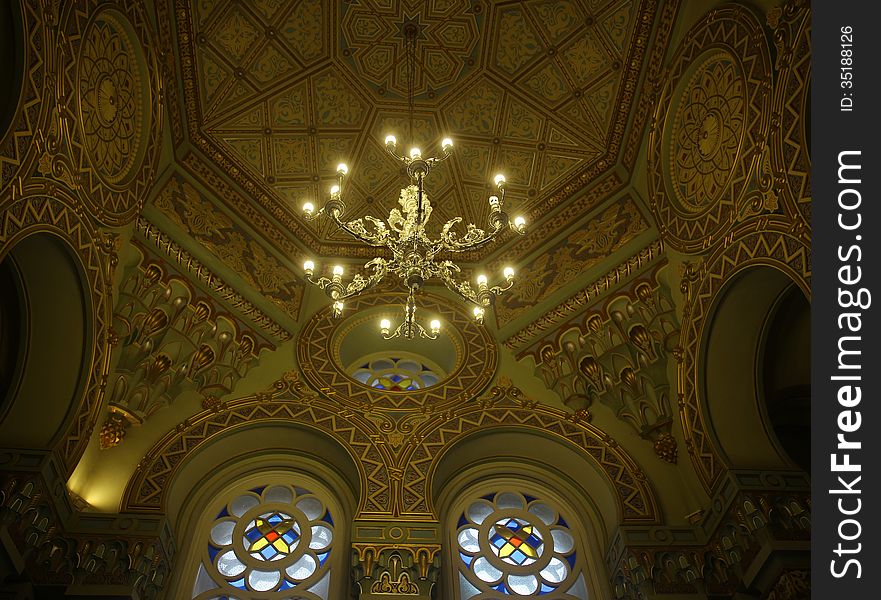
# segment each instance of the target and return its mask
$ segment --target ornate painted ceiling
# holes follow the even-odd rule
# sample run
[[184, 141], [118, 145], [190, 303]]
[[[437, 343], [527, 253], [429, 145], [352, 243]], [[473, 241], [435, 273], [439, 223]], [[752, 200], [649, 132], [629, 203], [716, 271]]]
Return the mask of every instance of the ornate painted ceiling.
[[[160, 34], [178, 48], [165, 56], [168, 75], [181, 78], [181, 86], [166, 86], [179, 170], [158, 187], [145, 213], [193, 253], [210, 250], [204, 260], [258, 293], [249, 297], [283, 321], [288, 314], [295, 320], [305, 292], [296, 267], [304, 257], [367, 257], [370, 251], [322, 221], [307, 224], [299, 210], [306, 199], [322, 205], [340, 161], [351, 165], [345, 195], [348, 216], [385, 215], [407, 179], [382, 146], [385, 134], [394, 133], [402, 144], [433, 148], [448, 134], [457, 143], [452, 159], [431, 173], [428, 189], [437, 223], [459, 215], [481, 227], [486, 222], [492, 175], [504, 171], [509, 183], [509, 212], [528, 217], [530, 233], [522, 239], [505, 236], [485, 252], [461, 257], [495, 272], [512, 261], [522, 273], [521, 284], [497, 306], [496, 321], [509, 336], [578, 290], [571, 285], [575, 276], [594, 269], [596, 277], [649, 247], [655, 236], [638, 193], [622, 194], [636, 159], [649, 104], [646, 93], [637, 93], [641, 81], [658, 71], [677, 3], [648, 1], [540, 0], [512, 4], [467, 0], [449, 1], [179, 2], [158, 8]], [[402, 30], [407, 23], [417, 28], [414, 122], [412, 136], [408, 128], [407, 73]], [[170, 229], [170, 223], [199, 244], [195, 246]]]
[[[651, 16], [651, 3], [543, 0], [512, 5], [469, 1], [281, 2], [267, 0], [256, 2], [195, 2], [179, 35], [192, 43], [193, 61], [184, 78], [196, 80], [185, 88], [192, 124], [215, 152], [242, 168], [237, 178], [269, 193], [260, 198], [263, 208], [290, 224], [304, 200], [325, 197], [340, 160], [352, 165], [346, 200], [351, 215], [380, 211], [394, 202], [404, 179], [397, 163], [385, 154], [382, 140], [390, 131], [420, 147], [435, 146], [443, 135], [453, 136], [458, 146], [452, 162], [431, 175], [430, 191], [436, 212], [445, 220], [458, 214], [480, 225], [486, 222], [491, 176], [501, 169], [507, 174], [515, 208], [536, 216], [572, 192], [571, 184], [613, 165], [633, 99], [632, 86], [643, 66], [649, 30], [636, 25]], [[407, 72], [402, 29], [407, 22], [417, 25], [414, 132], [407, 132]], [[308, 231], [307, 244], [349, 240], [327, 224]]]

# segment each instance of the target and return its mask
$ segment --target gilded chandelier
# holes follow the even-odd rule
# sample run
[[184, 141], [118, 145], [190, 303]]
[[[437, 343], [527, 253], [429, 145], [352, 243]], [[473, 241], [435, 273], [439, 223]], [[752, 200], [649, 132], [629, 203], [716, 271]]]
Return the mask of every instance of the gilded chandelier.
[[478, 275], [475, 290], [468, 281], [458, 278], [461, 268], [450, 260], [435, 260], [440, 252], [462, 253], [483, 247], [509, 228], [521, 235], [525, 233], [525, 220], [519, 216], [511, 222], [504, 208], [506, 189], [504, 175], [496, 175], [494, 181], [497, 192], [489, 196], [490, 211], [488, 231], [469, 223], [463, 235], [453, 229], [463, 221], [461, 217], [452, 218], [442, 227], [439, 237], [433, 239], [425, 232], [432, 210], [425, 188], [425, 180], [433, 167], [451, 155], [453, 144], [448, 137], [441, 142], [443, 156], [423, 158], [420, 148], [412, 148], [407, 156], [397, 154], [395, 136], [389, 135], [385, 141], [387, 151], [405, 166], [411, 183], [402, 189], [398, 202], [400, 209], [394, 207], [385, 221], [369, 216], [344, 222], [343, 184], [349, 168], [343, 163], [337, 166], [338, 184], [331, 188], [329, 199], [317, 213], [312, 203], [306, 202], [303, 208], [306, 219], [313, 220], [323, 213], [333, 219], [337, 226], [361, 242], [371, 246], [388, 248], [392, 256], [391, 261], [378, 256], [364, 265], [368, 275], [355, 274], [348, 284], [343, 283], [344, 268], [338, 265], [333, 267], [331, 277], [314, 278], [315, 266], [312, 261], [305, 261], [304, 268], [307, 279], [325, 291], [333, 303], [333, 316], [340, 317], [345, 300], [375, 286], [390, 272], [398, 276], [406, 283], [408, 292], [403, 321], [392, 333], [390, 320], [383, 319], [379, 326], [385, 339], [397, 337], [435, 339], [440, 331], [440, 321], [432, 320], [428, 331], [415, 320], [416, 306], [415, 295], [429, 279], [438, 278], [447, 288], [472, 305], [475, 319], [481, 323], [495, 296], [510, 289], [514, 282], [514, 270], [510, 266], [503, 269], [504, 284], [490, 287], [486, 275]]

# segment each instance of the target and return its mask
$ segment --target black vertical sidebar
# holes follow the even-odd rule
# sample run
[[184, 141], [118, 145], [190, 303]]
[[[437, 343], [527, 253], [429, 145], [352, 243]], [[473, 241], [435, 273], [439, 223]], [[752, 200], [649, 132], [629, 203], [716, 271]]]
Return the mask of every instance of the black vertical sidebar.
[[813, 217], [812, 228], [812, 592], [813, 598], [878, 598], [877, 571], [881, 554], [881, 484], [881, 397], [881, 353], [879, 349], [881, 290], [878, 286], [881, 257], [881, 148], [879, 80], [881, 76], [881, 6], [874, 2], [824, 0], [812, 2], [811, 148]]

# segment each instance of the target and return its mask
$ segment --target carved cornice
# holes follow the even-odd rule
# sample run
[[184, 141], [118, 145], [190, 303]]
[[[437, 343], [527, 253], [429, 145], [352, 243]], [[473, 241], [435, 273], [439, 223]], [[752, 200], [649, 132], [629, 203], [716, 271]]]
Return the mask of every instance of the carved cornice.
[[528, 352], [525, 348], [550, 329], [558, 329], [566, 319], [579, 315], [600, 299], [616, 289], [628, 280], [665, 260], [663, 256], [664, 246], [660, 240], [654, 240], [646, 246], [603, 275], [526, 327], [506, 339], [504, 345], [511, 350], [521, 350], [520, 357]]
[[185, 250], [155, 225], [143, 217], [137, 220], [137, 231], [139, 236], [184, 273], [193, 277], [201, 284], [271, 338], [279, 342], [290, 340], [293, 335], [281, 325], [236, 291], [191, 254]]

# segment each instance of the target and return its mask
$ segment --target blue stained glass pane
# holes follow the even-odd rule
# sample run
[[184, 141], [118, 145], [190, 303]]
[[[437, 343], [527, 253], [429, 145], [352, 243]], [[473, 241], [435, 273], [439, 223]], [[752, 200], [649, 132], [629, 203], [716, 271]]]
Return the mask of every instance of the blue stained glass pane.
[[386, 389], [382, 384], [377, 381], [377, 382], [374, 383], [373, 387], [379, 389], [385, 390]]
[[399, 359], [394, 357], [391, 357], [391, 361], [396, 362], [398, 362]]
[[490, 586], [495, 590], [501, 592], [507, 595], [510, 595], [510, 591], [508, 590], [504, 584], [504, 582], [502, 582], [494, 586]]
[[253, 542], [263, 536], [255, 526], [246, 532], [246, 537], [249, 541]]
[[231, 584], [232, 585], [240, 589], [245, 590], [246, 588], [245, 584], [245, 580], [246, 579], [243, 578], [230, 582]]
[[272, 525], [276, 525], [282, 522], [282, 520], [281, 516], [276, 513], [271, 516], [270, 516], [268, 520]]
[[530, 503], [536, 500], [536, 498], [529, 495], [524, 494], [524, 497], [527, 503]]
[[536, 548], [543, 542], [533, 534], [527, 538], [526, 543], [530, 545], [531, 547]]
[[498, 534], [494, 534], [491, 538], [491, 540], [492, 544], [498, 548], [500, 548], [505, 545], [506, 541], [505, 539]]
[[467, 521], [463, 513], [460, 517], [457, 523], [457, 529], [461, 527], [466, 524], [467, 524]]
[[365, 369], [369, 369], [369, 363], [366, 363], [360, 367], [358, 368]]
[[565, 557], [567, 561], [570, 565], [573, 569], [576, 561], [576, 554], [577, 553], [573, 552], [571, 554]]
[[414, 390], [418, 388], [414, 385], [411, 385], [406, 388], [409, 392], [409, 390]]
[[460, 551], [460, 556], [462, 560], [466, 565], [470, 566], [471, 563], [474, 557], [467, 555]]
[[542, 583], [541, 586], [539, 593], [542, 594], [546, 594], [555, 591], [555, 588], [551, 587], [544, 583]]
[[334, 524], [333, 521], [332, 517], [329, 511], [326, 511], [323, 517], [322, 516], [322, 520], [332, 525]]
[[517, 531], [520, 527], [520, 523], [513, 519], [511, 519], [504, 525], [513, 531]]
[[396, 383], [401, 381], [402, 379], [401, 375], [393, 374], [390, 377], [391, 380]]
[[253, 488], [251, 491], [259, 495], [267, 487], [265, 486], [259, 486], [261, 487]]
[[561, 525], [568, 528], [569, 527], [565, 520], [564, 520], [562, 516], [560, 516], [559, 515], [557, 523]]
[[329, 555], [329, 551], [318, 555], [319, 562], [319, 566], [323, 566], [327, 559]]
[[293, 585], [292, 585], [285, 579], [279, 589], [280, 590], [290, 589], [294, 587]]
[[219, 552], [220, 550], [210, 544], [208, 546], [208, 550], [210, 561], [213, 563], [216, 556]]
[[483, 496], [480, 498], [487, 500], [492, 501], [495, 495], [491, 493]]
[[215, 518], [218, 519], [225, 517], [230, 515], [225, 507], [217, 514], [219, 515]]
[[511, 555], [512, 560], [514, 560], [518, 565], [522, 565], [525, 560], [526, 560], [527, 556], [522, 552], [519, 549], [514, 551]]
[[294, 543], [296, 541], [297, 537], [295, 533], [291, 529], [291, 531], [286, 532], [282, 537], [286, 543], [290, 545]]

